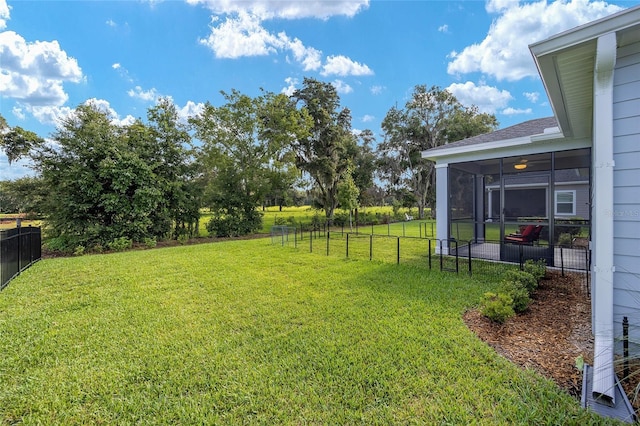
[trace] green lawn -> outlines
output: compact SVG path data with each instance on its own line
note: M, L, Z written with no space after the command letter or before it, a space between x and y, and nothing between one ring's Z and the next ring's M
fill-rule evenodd
M460 316L494 285L490 276L442 273L411 265L352 260L274 245L262 239L40 261L20 275L0 295L0 418L3 423L48 424L594 424L606 422L579 409L579 403L537 374L515 367L474 336L465 326Z

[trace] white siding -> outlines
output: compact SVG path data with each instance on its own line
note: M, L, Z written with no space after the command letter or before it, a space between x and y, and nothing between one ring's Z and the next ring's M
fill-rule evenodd
M632 342L640 343L640 42L618 50L614 81L613 106L614 158L615 162L614 177L614 212L603 212L614 216L614 319L615 325L614 336L621 337L622 333L621 320L626 315L629 319Z

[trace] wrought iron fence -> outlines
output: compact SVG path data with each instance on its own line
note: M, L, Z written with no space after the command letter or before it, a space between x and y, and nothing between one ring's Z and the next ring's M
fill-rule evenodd
M29 226L27 227L19 227L11 229L0 230L0 290L4 289L10 281L22 271L41 258L41 228Z
M324 228L303 232L291 227L280 227L272 230L272 243L302 248L308 247L309 252L341 256L350 258L398 263L419 263L429 268L468 274L504 270L505 264L521 270L528 259L536 260L544 259L548 267L557 269L562 272L583 273L587 291L589 286L590 252L586 246L580 245L565 246L559 245L544 245L506 244L499 241L485 241L481 243L469 241L448 240L411 236L384 235L372 233L364 233L362 228L356 232L345 232L340 229L331 231Z

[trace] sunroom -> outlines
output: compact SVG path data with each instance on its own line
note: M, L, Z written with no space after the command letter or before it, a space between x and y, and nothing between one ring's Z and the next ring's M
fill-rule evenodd
M422 155L436 163L437 205L437 234L442 243L437 249L444 254L468 255L471 249L471 257L511 262L544 259L549 266L560 265L575 269L588 270L587 244L590 230L590 179L591 150L589 140L568 140L561 135L554 117L529 121L488 134L475 137L426 151Z

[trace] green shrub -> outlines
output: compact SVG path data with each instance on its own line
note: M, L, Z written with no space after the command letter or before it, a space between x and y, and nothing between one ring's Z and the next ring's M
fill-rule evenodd
M572 234L568 233L563 233L559 235L557 243L560 246L567 247L571 246L573 238Z
M43 242L43 246L47 249L51 251L65 253L69 254L73 253L76 247L80 245L78 239L68 236L59 236L57 237L50 238Z
M154 248L157 246L157 242L156 238L148 238L148 237L144 239L144 243L147 248Z
M213 216L207 225L207 230L209 234L218 237L232 237L250 234L256 232L262 228L262 215L258 212L254 210L253 211L231 214L217 216Z
M179 244L183 245L187 243L189 239L189 236L186 234L182 234L178 236L177 240L179 243Z
M274 225L280 225L278 226L285 225L286 223L286 219L283 217L278 217L276 216L274 220Z
M123 236L115 239L108 243L107 246L110 250L117 251L123 251L131 248L132 246L132 240L128 238Z
M543 279L546 275L546 262L544 259L540 259L537 261L533 261L531 258L524 263L523 268L524 271L529 273L535 277L538 282Z
M530 293L534 292L538 285L538 281L535 276L530 273L526 271L514 270L509 270L504 273L503 278L506 281L514 281L523 285L527 290Z
M495 294L497 293L486 292L481 300L480 312L485 316L491 320L498 323L504 323L509 318L513 317L515 314L513 307L513 300L509 295L502 293Z
M513 302L512 303L513 310L517 313L524 312L528 307L531 301L529 292L525 286L520 282L513 281L509 280L506 280L501 283L500 289L500 293L503 293L511 297Z
M85 247L81 245L78 245L74 250L73 254L75 255L73 256L80 256L84 255L85 251Z

